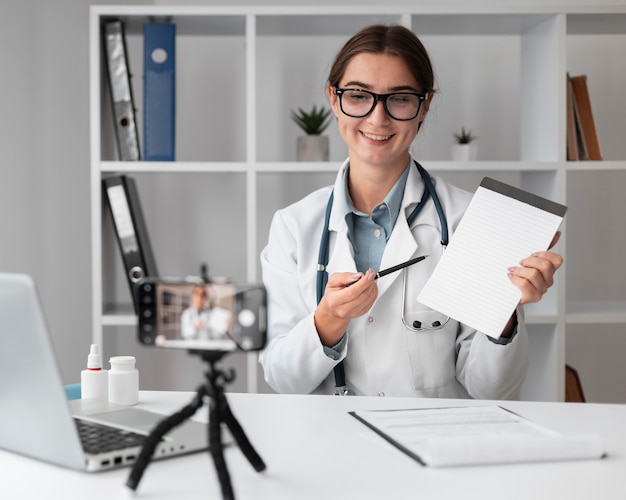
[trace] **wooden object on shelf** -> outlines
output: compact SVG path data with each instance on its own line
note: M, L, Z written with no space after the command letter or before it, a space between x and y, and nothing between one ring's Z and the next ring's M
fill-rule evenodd
M567 74L566 83L566 101L567 123L567 160L572 161L576 161L580 159L579 154L579 149L577 128L577 119L575 107L575 102L573 98L573 94L572 83L569 74Z
M581 382L578 373L574 368L569 365L566 365L565 390L565 402L586 402Z
M578 159L582 160L591 160L593 161L602 160L602 157L590 100L587 84L587 75L569 76L571 84L573 95L575 115L579 121L581 138L584 143L585 156Z

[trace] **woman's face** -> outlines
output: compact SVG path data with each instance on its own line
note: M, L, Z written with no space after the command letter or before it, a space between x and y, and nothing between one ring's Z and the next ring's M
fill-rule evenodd
M328 93L331 106L338 121L338 129L349 150L351 167L366 166L382 167L402 171L407 165L410 146L418 131L418 125L424 118L428 108L428 102L424 102L417 117L409 121L400 121L392 119L386 112L380 101L370 114L362 118L349 117L341 111L339 97L334 94L334 88L328 87ZM413 76L402 58L388 55L363 53L354 57L348 65L339 86L341 88L356 88L382 94L404 91L421 93L424 91Z

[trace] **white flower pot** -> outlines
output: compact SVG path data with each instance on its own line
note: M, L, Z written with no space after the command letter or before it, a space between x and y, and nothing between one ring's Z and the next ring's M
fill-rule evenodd
M298 161L329 161L329 137L322 135L306 135L297 137L297 157Z
M470 161L476 159L476 148L475 144L465 144L453 143L451 150L452 161Z

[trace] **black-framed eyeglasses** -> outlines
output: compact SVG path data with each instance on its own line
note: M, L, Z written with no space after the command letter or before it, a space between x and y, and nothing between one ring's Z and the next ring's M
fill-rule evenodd
M339 98L341 111L346 115L355 118L362 118L368 115L372 112L379 101L383 103L383 106L386 112L392 119L400 121L408 121L416 118L419 113L422 103L428 99L428 93L404 92L398 92L386 94L378 94L365 90L350 88L341 88L335 87L335 93Z

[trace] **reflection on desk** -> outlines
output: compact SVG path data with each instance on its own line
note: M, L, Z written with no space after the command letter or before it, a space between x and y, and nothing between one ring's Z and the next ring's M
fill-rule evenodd
M626 405L614 405L518 402L496 402L532 421L563 433L599 435L609 456L602 460L577 461L436 469L422 466L385 441L347 413L354 410L459 406L486 403L482 401L427 399L251 394L227 394L231 407L251 441L267 465L267 472L257 474L237 447L226 449L226 458L237 499L299 499L455 499L490 499L503 497L522 500L551 498L584 499L596 498L607 500L625 498L622 475L626 469ZM107 500L127 498L122 489L130 470L126 469L93 474L71 471L0 450L0 469L2 473L1 497L9 499L74 499ZM211 459L207 454L197 454L154 463L147 469L137 492L140 499L194 499L222 498ZM140 407L167 413L178 409L193 397L192 393L168 392L140 392ZM206 411L202 410L195 418L206 419Z

